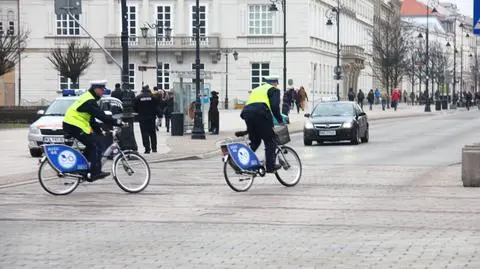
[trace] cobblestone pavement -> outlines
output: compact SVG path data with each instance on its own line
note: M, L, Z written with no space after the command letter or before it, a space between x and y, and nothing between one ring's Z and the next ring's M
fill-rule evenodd
M292 145L302 157L304 168L303 180L294 188L284 188L271 176L258 179L247 193L233 193L222 178L220 157L204 160L153 164L154 177L146 192L135 195L124 194L110 179L83 185L67 197L54 197L44 193L38 183L0 189L0 268L285 268L480 268L480 199L476 188L462 188L460 177L459 155L462 144L475 142L480 132L476 127L480 122L475 113L449 114L442 118L387 121L371 126L371 143L357 146L343 145L302 147L301 136L294 136Z

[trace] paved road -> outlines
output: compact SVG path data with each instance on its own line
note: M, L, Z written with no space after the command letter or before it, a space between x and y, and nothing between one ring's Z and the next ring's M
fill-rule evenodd
M284 188L270 177L257 180L249 193L232 193L221 176L219 157L206 160L155 164L153 169L155 176L149 189L141 195L126 195L109 180L79 187L76 192L66 197L53 197L44 193L38 184L33 184L0 189L0 268L253 268L480 268L480 205L479 190L461 187L459 164L461 147L466 143L478 142L480 133L478 112L459 112L454 114L404 120L386 120L371 125L371 142L357 146L345 145L303 147L300 136L295 136L292 144L303 158L304 176L300 184L293 188Z

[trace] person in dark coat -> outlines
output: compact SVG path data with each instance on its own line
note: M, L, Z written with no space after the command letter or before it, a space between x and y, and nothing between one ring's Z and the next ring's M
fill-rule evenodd
M164 111L165 123L167 131L168 133L170 129L170 122L171 116L173 112L174 106L174 100L173 93L166 93L164 101Z
M148 85L143 87L142 92L136 98L134 102L134 109L137 114L138 112L138 119L140 126L143 144L145 148L145 154L149 154L151 149L154 153L157 152L157 139L155 127L155 120L158 113L158 104L157 99L153 97Z
M114 91L112 91L111 96L112 97L116 98L122 101L123 97L123 92L119 83L117 83L116 82Z
M218 92L214 91L211 92L210 103L210 107L208 113L208 117L210 124L210 130L211 134L218 134L219 132L219 112L218 107L219 101Z

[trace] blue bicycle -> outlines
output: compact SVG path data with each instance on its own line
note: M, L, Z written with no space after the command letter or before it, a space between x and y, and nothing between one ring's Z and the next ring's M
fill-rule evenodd
M264 164L260 161L255 153L251 150L245 137L249 133L246 131L235 132L236 137L241 137L241 140L227 139L221 146L221 150L223 154L224 169L224 175L226 182L231 189L237 192L246 192L253 184L254 179L258 176L263 177L267 174ZM300 180L302 173L302 163L296 151L290 147L284 145L291 141L286 126L278 126L274 129L276 136L276 148L275 153L277 161L282 167L274 173L280 183L287 187L295 186Z
M60 144L48 144L43 146L45 155L40 159L40 165L38 175L40 184L45 191L53 195L66 195L71 193L78 187L80 183L87 181L90 176L88 172L90 165L82 153L75 149L66 145ZM149 184L151 175L150 168L147 161L141 155L134 151L128 150L121 151L119 144L119 136L121 131L121 127L114 127L112 132L113 142L103 153L102 164L102 168L109 157L113 155L112 170L112 174L113 178L119 187L126 192L133 193L137 193L143 191Z

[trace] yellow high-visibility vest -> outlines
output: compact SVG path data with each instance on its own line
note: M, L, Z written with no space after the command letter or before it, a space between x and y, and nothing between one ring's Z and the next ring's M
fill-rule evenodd
M246 104L247 105L254 103L262 103L266 104L269 109L271 110L270 101L268 97L268 90L274 86L271 85L266 83L252 90L251 94L250 95Z
M77 111L78 108L86 102L90 100L95 100L94 96L88 91L81 95L67 110L63 121L71 125L75 126L79 128L84 132L88 134L92 134L93 130L90 124L91 117L92 117L89 113L81 112Z

